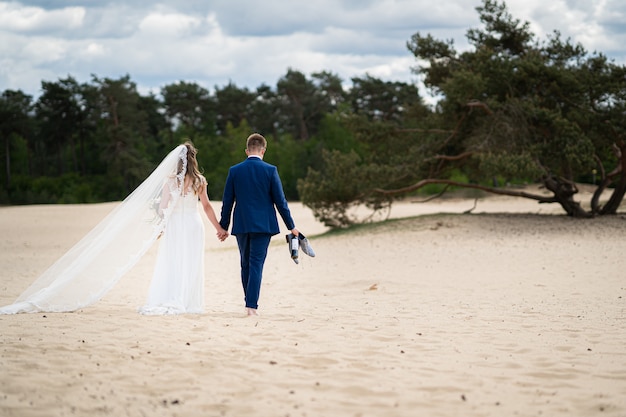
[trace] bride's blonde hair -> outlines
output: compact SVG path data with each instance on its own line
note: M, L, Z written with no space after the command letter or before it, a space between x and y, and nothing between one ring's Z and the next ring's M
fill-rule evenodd
M191 186L194 193L198 194L203 185L206 183L206 179L201 173L199 169L198 164L196 157L197 153L197 150L194 146L191 141L187 141L183 144L187 149L187 164L186 177L191 178Z

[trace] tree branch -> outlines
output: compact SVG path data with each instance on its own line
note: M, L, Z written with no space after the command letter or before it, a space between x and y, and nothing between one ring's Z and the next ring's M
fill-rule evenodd
M484 103L477 100L474 100L467 103L467 106L471 108L474 107L479 107L483 109L487 114L492 115L493 115L493 111Z
M436 155L433 157L428 159L433 159L451 161L456 161L467 158L475 153L472 151L468 151L457 155L452 156L446 155Z
M442 129L425 129L415 128L411 128L409 129L397 129L396 132L403 133L432 133L447 134L454 133L454 131Z
M418 201L416 200L412 202L414 203L425 203L440 197L447 191L450 186L448 183L441 192L435 195L433 195L423 200Z
M485 186L474 184L462 183L450 180L438 179L426 179L409 186L397 189L390 190L380 189L375 189L372 191L390 196L408 193L416 190L430 184L443 184L465 188L477 189L494 194L511 196L516 197L522 197L535 200L541 203L550 203L559 202L553 197L543 196L525 192L526 191L516 191L492 187Z

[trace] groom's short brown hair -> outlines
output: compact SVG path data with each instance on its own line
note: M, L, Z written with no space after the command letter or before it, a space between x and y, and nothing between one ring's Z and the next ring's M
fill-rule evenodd
M259 151L266 148L267 146L267 142L266 140L261 134L257 133L252 133L247 139L246 146L248 150L255 151Z

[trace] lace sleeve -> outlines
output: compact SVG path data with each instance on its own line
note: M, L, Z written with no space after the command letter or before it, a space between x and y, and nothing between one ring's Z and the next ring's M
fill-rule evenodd
M165 210L168 208L171 202L173 193L175 193L179 191L178 185L175 177L170 177L165 183L161 194L158 209L158 213L159 217L163 218Z

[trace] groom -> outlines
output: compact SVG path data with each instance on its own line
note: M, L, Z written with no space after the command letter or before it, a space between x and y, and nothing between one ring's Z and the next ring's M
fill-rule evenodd
M241 277L245 298L247 315L257 315L258 301L264 264L271 237L280 232L275 209L278 211L287 228L295 235L299 234L292 219L276 167L263 161L267 145L266 139L257 132L247 137L246 148L247 160L231 167L227 177L223 197L220 224L224 230L228 230L232 211L234 207L232 235L236 236L240 254Z

